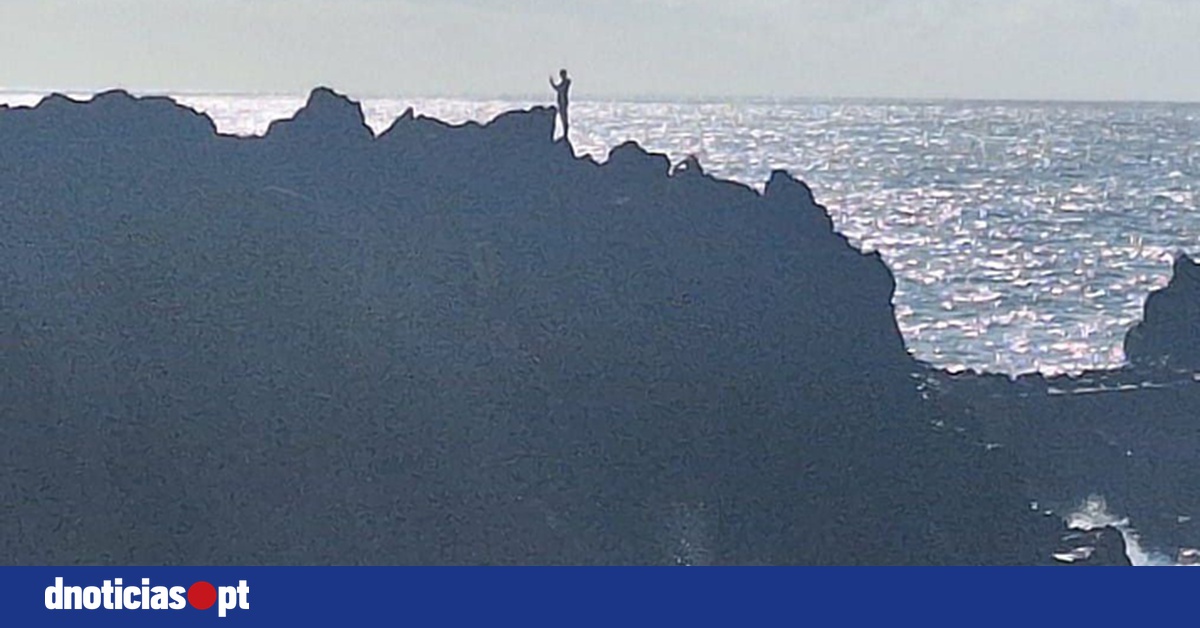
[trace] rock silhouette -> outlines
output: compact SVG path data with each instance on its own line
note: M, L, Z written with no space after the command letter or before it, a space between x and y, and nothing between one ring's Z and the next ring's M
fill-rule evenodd
M1128 332L1125 341L1126 358L1133 364L1141 366L1158 366L1200 371L1200 266L1184 253L1177 256L1173 265L1173 274L1170 284L1162 289L1151 293L1145 303L1143 320Z
M892 311L893 276L877 254L864 255L839 234L806 185L783 172L773 173L763 193L682 167L627 142L600 164L550 140L555 111L541 107L456 126L408 113L373 138L356 103L321 87L291 120L275 122L261 139L217 136L210 120L168 100L110 92L82 104L54 95L35 107L0 110L0 458L3 468L0 563L197 564L1049 564L1062 524L1028 508L1038 475L1013 447L982 447L979 431L948 428L969 419L954 398L931 401L922 388L923 369L907 353Z

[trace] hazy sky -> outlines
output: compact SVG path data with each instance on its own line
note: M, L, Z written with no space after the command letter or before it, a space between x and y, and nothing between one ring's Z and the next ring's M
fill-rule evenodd
M355 95L507 95L548 93L547 75L562 65L572 70L577 98L623 96L851 96L1181 100L1200 101L1200 0L0 0L0 86L10 89L97 89L118 86L148 91L304 92L321 83Z

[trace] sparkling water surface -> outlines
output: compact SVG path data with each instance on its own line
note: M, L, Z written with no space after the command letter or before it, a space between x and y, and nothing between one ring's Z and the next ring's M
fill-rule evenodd
M1139 319L1146 294L1168 282L1173 253L1193 250L1200 223L1195 194L1200 181L1200 105L982 102L803 102L719 104L626 102L580 102L572 104L572 141L576 151L604 158L610 148L630 138L677 161L695 154L709 173L761 188L773 168L785 168L811 185L818 201L828 207L838 229L864 250L879 250L897 277L895 312L910 351L918 358L951 370L972 369L1013 374L1038 370L1050 374L1119 366L1124 358L1121 346L1125 331ZM177 95L175 100L209 115L223 134L262 134L272 120L289 117L304 104L306 96ZM489 119L504 111L547 102L368 98L361 101L369 126L381 133L407 108L454 123ZM41 94L8 94L3 100L14 105L36 104Z

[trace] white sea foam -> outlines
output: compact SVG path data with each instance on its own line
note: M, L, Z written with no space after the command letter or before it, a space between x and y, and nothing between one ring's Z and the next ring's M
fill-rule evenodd
M1120 531L1125 542L1127 555L1134 566L1170 566L1178 564L1174 558L1160 552L1148 550L1142 546L1140 536L1132 525L1128 517L1122 517L1110 512L1103 496L1093 495L1085 499L1076 510L1067 516L1066 521L1068 527L1085 531L1110 526Z

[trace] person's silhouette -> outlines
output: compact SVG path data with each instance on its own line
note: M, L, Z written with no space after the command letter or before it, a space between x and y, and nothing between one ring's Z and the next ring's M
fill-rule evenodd
M553 77L550 78L550 84L557 94L557 109L562 125L562 138L569 140L568 136L569 126L568 110L569 102L569 91L571 82L566 69L561 69L559 73L560 81L556 84Z

